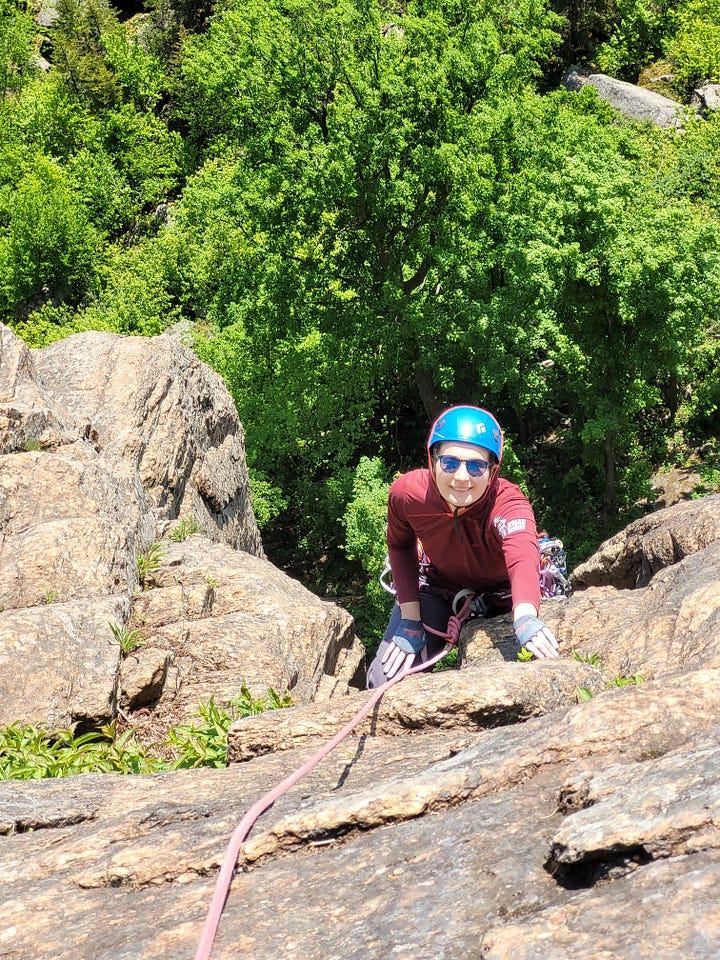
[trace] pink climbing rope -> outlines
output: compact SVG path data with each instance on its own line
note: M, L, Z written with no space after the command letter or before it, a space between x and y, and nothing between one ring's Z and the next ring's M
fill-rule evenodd
M462 623L469 613L472 599L470 596L458 615L450 618L447 632L443 633L423 625L427 631L447 639L448 643L440 652L419 665L403 670L374 691L366 703L342 729L307 761L249 808L233 833L218 875L212 900L204 925L195 960L209 960L224 906L227 899L241 846L255 822L273 803L339 745L366 716L386 691L394 685L412 674L427 670L441 660L457 642Z

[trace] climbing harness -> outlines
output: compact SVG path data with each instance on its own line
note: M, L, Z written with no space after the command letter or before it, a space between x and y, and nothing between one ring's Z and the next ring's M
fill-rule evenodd
M573 589L567 574L567 561L563 541L557 538L551 538L545 531L538 532L537 540L540 556L539 575L541 595L545 599L562 596L570 598ZM455 594L431 586L428 577L431 566L431 560L425 552L420 539L417 544L420 585L440 593L447 593L448 597L453 597L453 609L455 613L458 598L473 592L468 589L462 590ZM485 602L483 595L475 594L471 616L486 616L490 606L497 606L497 601L503 599L503 595L494 591L489 596L490 600L495 599L495 604ZM384 566L379 578L380 584L385 591L394 595L395 589L391 579L392 573L388 557L386 554ZM506 600L511 596L508 590Z
M470 615L472 600L472 596L466 598L461 610L450 618L446 632L439 631L424 625L426 631L446 639L445 647L426 661L417 665L406 668L377 688L358 712L341 730L306 762L251 806L238 825L229 843L218 875L212 900L206 918L195 960L209 960L222 913L227 899L241 846L259 816L340 744L367 715L388 689L412 674L427 671L444 657L457 642L463 621Z

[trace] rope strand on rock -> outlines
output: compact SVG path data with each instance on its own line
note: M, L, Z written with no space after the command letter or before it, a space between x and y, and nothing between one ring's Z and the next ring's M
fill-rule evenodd
M468 597L460 613L450 618L446 634L425 626L426 630L447 640L447 645L438 653L419 665L403 670L374 691L362 708L340 731L308 760L250 807L236 828L229 843L217 878L213 896L206 918L195 960L209 960L220 920L229 892L241 846L258 817L340 744L365 717L388 689L412 674L428 670L443 658L457 642L462 623L470 613L473 597Z

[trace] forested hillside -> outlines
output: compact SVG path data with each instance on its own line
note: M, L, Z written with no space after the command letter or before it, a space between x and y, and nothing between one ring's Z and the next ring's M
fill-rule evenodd
M719 477L718 288L720 281L720 116L689 114L680 133L625 121L589 88L570 94L559 85L566 67L576 62L651 87L687 105L699 80L720 81L720 2L713 0L597 0L552 6L537 0L421 0L399 4L357 0L221 0L216 4L149 0L143 8L121 9L101 0L44 0L43 6L0 0L0 318L35 347L89 328L150 336L183 321L199 355L224 375L245 427L255 503L268 555L316 589L362 599L363 586L382 553L382 500L394 471L420 464L429 420L446 402L476 402L493 410L508 431L506 472L530 491L541 523L563 538L574 562L629 519L650 494L650 476L664 465L698 463L710 484Z

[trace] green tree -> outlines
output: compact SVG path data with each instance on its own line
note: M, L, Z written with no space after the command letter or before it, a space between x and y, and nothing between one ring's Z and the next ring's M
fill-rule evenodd
M526 113L523 138L514 142L505 172L506 192L496 211L507 237L499 251L503 281L496 292L492 323L498 351L528 340L536 352L518 367L536 393L535 407L547 402L551 386L553 402L564 401L574 436L582 442L583 457L601 475L603 511L607 517L617 508L617 469L624 468L623 498L628 502L640 495L651 468L643 429L652 412L667 406L667 395L681 377L703 335L707 317L713 312L718 280L718 220L681 197L669 197L655 172L661 140L607 123L603 105L593 117L595 97L591 91L578 100L562 93L537 102L534 122ZM520 395L520 405L531 404L531 397Z
M184 123L206 165L187 184L176 215L183 238L177 296L189 312L204 304L210 338L200 349L225 375L247 428L250 463L273 455L274 479L287 493L303 536L322 538L343 511L342 497L330 478L350 469L362 454L377 452L380 434L388 433L387 411L406 410L415 428L435 411L454 387L454 370L468 361L459 314L471 308L486 280L473 266L484 258L487 211L499 189L492 151L495 106L530 83L556 40L555 19L539 3L413 3L395 16L364 0L317 4L296 0L291 5L251 1L220 6L207 33L186 43L175 123ZM350 473L342 486L349 495Z
M6 0L0 0L0 100L5 101L9 94L18 90L32 72L32 56L36 29L29 12L24 4Z
M679 90L686 94L690 91L693 85L699 81L720 82L720 2L716 0L686 0L679 4L676 16L677 31L670 35L666 43L666 54L673 64L673 79Z
M57 8L58 18L53 25L51 33L52 47L50 58L55 68L73 94L96 110L103 110L121 100L121 87L118 79L106 59L103 35L116 29L118 24L117 15L107 0L58 0Z
M163 95L167 81L165 65L157 54L150 51L138 35L136 26L121 25L102 34L101 39L107 62L114 71L126 99L130 99L139 109L150 110L156 107Z
M89 222L84 204L74 194L70 180L58 165L42 155L36 155L27 165L14 190L5 196L5 214L9 221L7 228L0 233L0 308L8 318L30 298L37 295L75 303L81 300L91 281L97 252L95 232Z
M482 248L482 220L496 187L488 147L488 120L495 102L523 88L553 47L555 19L532 0L515 5L439 2L412 4L391 23L373 3L308 4L303 0L288 7L256 2L225 6L216 14L207 37L189 41L183 65L183 112L191 134L202 151L238 155L230 209L216 211L255 266L255 285L280 313L270 320L269 337L306 334L308 325L337 342L381 353L387 369L407 372L428 414L434 413L442 399L425 351L464 294L469 264ZM224 279L224 302L238 302Z
M596 52L597 65L606 73L635 82L643 68L663 55L666 42L673 35L676 28L679 9L682 5L666 0L615 0L608 28L609 38L599 46Z

